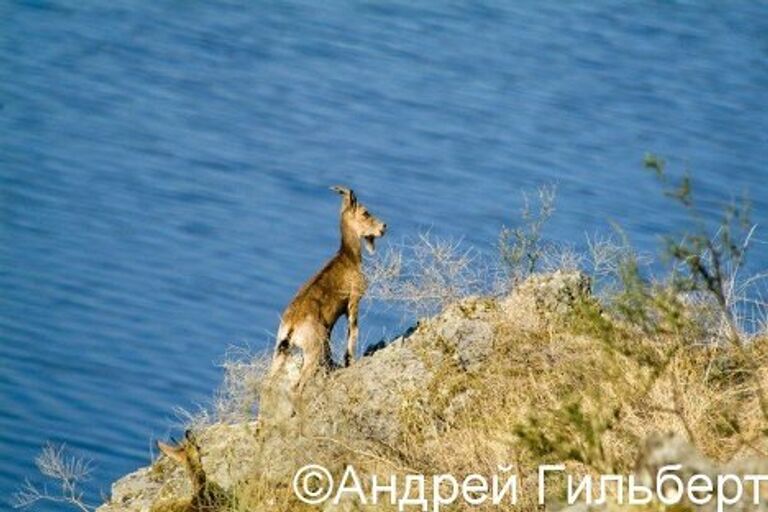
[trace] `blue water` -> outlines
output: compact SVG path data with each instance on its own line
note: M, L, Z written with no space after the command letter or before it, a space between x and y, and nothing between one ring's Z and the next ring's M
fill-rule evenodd
M558 211L547 234L554 240L582 243L585 233L609 230L609 220L621 224L640 249L654 250L660 233L681 228L684 217L665 200L640 164L647 150L664 155L673 171L692 170L703 211L711 213L718 202L747 190L755 204L754 220L768 225L768 5L764 2L615 4L601 1L580 8L564 2L513 3L383 2L0 2L0 497L8 497L25 476L38 480L32 460L46 441L65 442L76 453L94 459L97 466L86 495L95 502L114 478L149 462L150 441L175 429L174 407L206 402L221 379L219 364L229 346L269 347L280 311L297 287L337 247L337 198L326 187L346 183L389 225L393 241L430 227L435 235L459 237L489 254L501 224L514 222L522 192L553 181L559 186ZM397 320L373 306L362 326L362 339L373 342ZM768 269L768 251L765 246L753 253L753 265Z

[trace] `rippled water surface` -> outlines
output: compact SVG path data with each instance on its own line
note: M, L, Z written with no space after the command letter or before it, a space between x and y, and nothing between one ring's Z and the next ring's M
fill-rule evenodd
M429 228L437 235L459 237L489 252L502 223L513 223L522 192L553 181L559 185L558 212L548 233L552 239L580 243L586 231L607 230L609 220L620 223L640 248L654 249L660 233L679 228L681 219L640 166L646 150L666 155L672 170L692 169L704 209L747 189L755 203L755 221L768 222L768 96L768 4L762 2L613 4L574 7L570 3L322 2L0 2L0 496L7 497L26 475L37 479L32 460L46 440L63 443L96 461L96 470L86 489L94 502L114 478L148 462L151 439L167 435L174 427L173 408L206 401L221 378L220 364L229 345L267 348L281 309L297 287L337 246L337 200L326 186L347 183L390 225L392 240ZM362 338L372 342L398 321L374 306L362 326ZM756 251L752 264L768 268L768 250Z

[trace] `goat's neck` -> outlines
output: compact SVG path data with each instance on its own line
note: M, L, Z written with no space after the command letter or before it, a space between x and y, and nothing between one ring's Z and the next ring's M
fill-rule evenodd
M360 238L355 231L342 220L341 223L341 244L339 253L347 256L351 258L354 263L361 264L362 260L361 249L361 243Z
M206 489L207 485L206 477L205 473L201 467L188 467L188 473L192 483L193 495L198 495Z

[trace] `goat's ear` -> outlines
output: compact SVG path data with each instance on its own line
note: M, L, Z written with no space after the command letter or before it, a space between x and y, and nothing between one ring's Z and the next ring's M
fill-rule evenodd
M187 429L184 435L186 443L190 443L196 445L197 445L196 437L191 429Z
M330 189L336 192L343 196L342 209L353 207L357 204L356 196L352 190L346 187L340 186L334 186Z
M158 440L157 445L159 450L171 459L178 463L183 463L186 457L186 454L183 446L172 446L159 441Z

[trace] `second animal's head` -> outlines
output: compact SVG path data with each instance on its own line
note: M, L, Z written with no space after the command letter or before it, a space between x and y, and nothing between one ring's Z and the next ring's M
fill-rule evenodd
M193 475L202 471L202 467L199 446L192 432L187 429L184 440L180 443L169 445L158 441L157 445L161 452L180 465Z
M347 187L339 186L335 186L330 188L343 196L341 211L342 223L352 229L357 236L365 241L366 247L369 253L373 253L375 248L374 239L384 235L387 227L385 223L371 214L367 207L358 201L353 191Z

